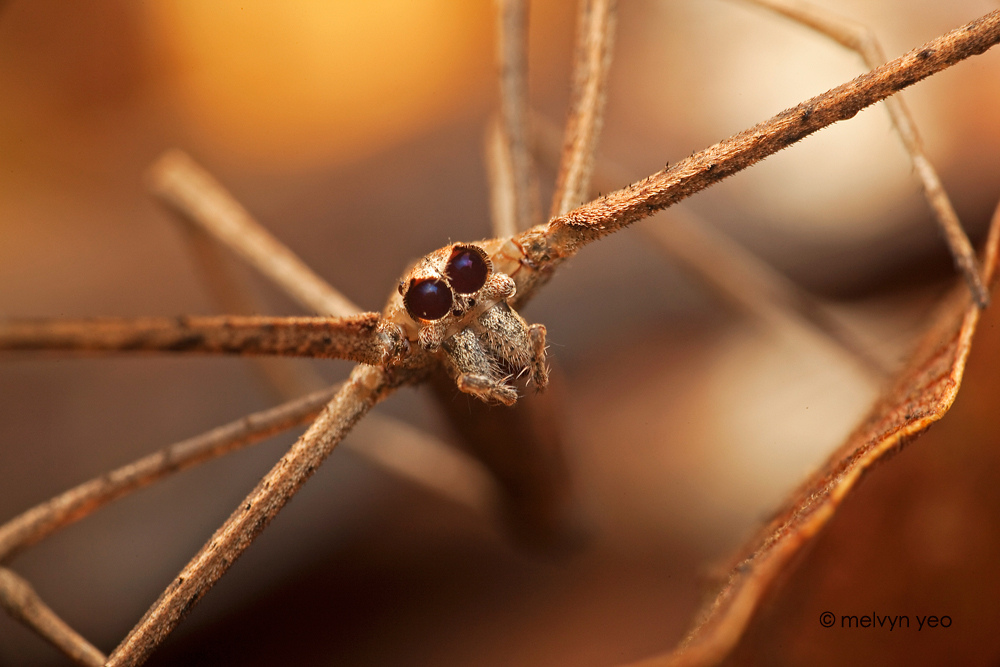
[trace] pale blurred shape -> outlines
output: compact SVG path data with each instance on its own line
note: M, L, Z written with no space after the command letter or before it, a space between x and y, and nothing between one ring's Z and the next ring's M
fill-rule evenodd
M192 0L148 4L150 30L169 53L175 67L174 98L199 137L231 157L271 161L274 167L348 161L378 151L432 124L436 118L473 103L490 87L489 67L492 56L492 12L489 4L429 0L419 3L395 0L284 3L254 0L238 3L205 3Z

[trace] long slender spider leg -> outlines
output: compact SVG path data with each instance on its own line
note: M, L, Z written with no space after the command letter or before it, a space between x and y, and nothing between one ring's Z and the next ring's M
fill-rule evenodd
M529 146L528 103L528 62L527 53L529 4L528 0L496 0L498 14L497 59L499 68L500 106L498 117L487 126L486 142L487 170L490 184L491 220L494 236L505 238L541 222L537 180Z
M728 235L713 227L681 204L672 208L667 217L654 224L637 225L636 231L652 240L658 248L725 299L780 331L799 331L845 353L865 372L879 379L891 372L886 362L870 350L870 346L842 324L831 312L826 301L805 290L749 251ZM533 114L533 144L542 164L556 163L559 153L559 132L554 123L541 115ZM607 190L631 180L625 168L598 154L593 175L594 187Z
M516 222L516 209L517 199L512 160L511 149L499 118L492 118L487 125L484 146L490 203L490 219L492 235L508 239L522 229Z
M163 478L257 442L313 418L340 388L333 387L245 417L197 436L173 444L133 462L81 484L24 512L0 526L0 563L6 563L20 552L57 531L99 510L110 503ZM103 665L107 659L75 632L41 601L27 582L8 569L0 567L0 603L12 617L26 624L80 664Z
M995 10L855 79L780 113L768 120L687 158L638 182L579 207L568 213L518 235L515 240L525 253L526 263L550 271L562 260L573 255L583 246L606 236L698 192L833 123L853 117L862 109L962 60L984 52L1000 41L1000 10ZM537 285L530 285L518 291L519 301L524 302Z
M355 424L379 402L393 393L399 385L390 383L390 377L380 369L369 366L356 366L349 379L308 429L260 482L165 590L109 658L107 667L141 664L192 608L225 573L232 564L293 496Z
M29 627L79 665L87 667L102 667L107 659L105 655L63 621L40 597L29 583L11 570L0 566L0 605L13 617Z
M306 264L251 217L249 213L207 172L181 151L174 150L166 153L151 167L149 178L151 190L157 196L186 218L200 226L270 279L307 310L321 315L344 316L356 314L363 311L310 269Z
M616 20L616 0L580 0L571 104L564 133L562 154L550 211L550 217L563 215L586 200L590 189L590 179L603 122L607 82L613 51Z
M222 246L200 227L189 223L180 216L174 216L179 222L178 226L188 246L201 282L206 288L219 314L247 314L268 312L267 306L252 291L248 282L234 272ZM315 369L308 360L283 358L277 359L257 356L247 359L247 363L276 401L283 401L318 390L330 384Z
M871 350L871 344L862 340L835 316L828 302L805 290L727 235L684 208L674 208L668 218L657 224L643 224L636 229L663 251L732 303L766 323L779 333L800 333L838 351L866 373L872 381L878 382L890 376L890 368L886 361Z
M225 455L299 425L315 417L341 388L337 385L262 411L256 412L193 437L172 444L132 462L80 484L29 509L0 526L0 563L7 563L20 552L57 531L88 516L112 502L178 472Z
M365 313L357 316L339 318L311 317L222 316L162 318L0 321L0 350L50 350L92 352L167 352L289 356L345 359L372 365L390 364L406 354L408 343L400 334L397 326L383 321L378 313Z
M936 171L927 157L914 120L901 94L888 98L885 103L894 127L908 154L923 191L953 257L956 268L964 278L979 306L984 308L989 302L989 293L981 278L981 270L972 245L965 231ZM887 60L884 52L873 32L867 27L800 0L742 0L786 17L819 32L860 55L868 68L876 68Z

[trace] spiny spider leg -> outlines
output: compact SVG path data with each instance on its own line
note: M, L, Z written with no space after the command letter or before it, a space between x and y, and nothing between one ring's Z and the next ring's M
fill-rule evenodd
M75 631L50 608L27 581L8 568L0 567L0 604L11 616L25 624L78 664L88 667L102 667L107 659L103 653Z
M307 310L321 315L348 316L362 313L361 309L319 276L291 251L259 224L253 218L212 176L181 151L175 150L166 153L149 169L150 188L159 198L182 215L185 219L197 224L282 288L290 296Z
M513 300L515 306L526 301L555 267L583 247L700 191L832 123L853 117L863 108L880 101L904 88L948 67L957 60L982 53L1000 40L1000 10L995 10L972 23L954 30L849 82L780 113L770 119L622 189L604 196L513 237L510 242L524 254L520 261L536 275L518 282L518 293Z
M564 132L562 153L550 209L550 217L563 215L575 206L589 200L590 181L603 121L607 83L613 51L616 22L616 0L581 0L578 16L576 48L570 107Z
M373 365L386 365L406 355L408 344L397 327L383 321L377 313L365 313L349 317L292 317L224 316L161 318L110 318L75 320L0 321L0 350L57 350L87 352L165 352L287 356L342 359Z
M498 116L487 125L486 155L490 189L492 231L495 237L509 237L542 221L536 174L529 146L528 85L528 19L529 9L527 0L498 0L497 5L497 58L499 69L500 110Z
M965 280L980 307L985 307L989 301L989 293L981 279L981 270L972 245L962 227L956 212L935 169L926 155L915 123L901 93L886 99L885 104L897 133L910 157L913 168L921 184L924 196L931 208L952 255L956 268ZM873 69L886 62L885 53L872 31L867 27L821 8L799 0L741 0L747 3L767 9L819 32L860 55L867 66Z

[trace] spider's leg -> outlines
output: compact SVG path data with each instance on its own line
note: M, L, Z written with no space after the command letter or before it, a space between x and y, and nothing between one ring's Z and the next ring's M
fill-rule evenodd
M528 332L531 341L533 354L530 367L532 381L539 390L543 389L547 386L549 377L546 361L546 329L544 325L540 324L534 324L529 327Z
M965 280L980 307L985 307L989 301L989 293L981 278L981 270L972 245L963 229L953 206L936 171L925 154L915 123L901 94L886 99L885 104L897 132L910 158L915 173L920 181L924 195L945 238L957 269ZM866 26L844 18L824 9L799 0L743 0L749 3L772 11L815 30L860 55L868 67L874 69L887 61L884 52L872 31Z
M0 321L0 350L50 350L92 352L163 352L290 356L346 359L370 365L386 365L406 355L409 345L397 325L383 320L378 313L364 313L350 317L291 317L223 316L161 318Z
M550 211L551 217L560 216L586 201L590 186L590 178L603 121L607 82L613 49L616 20L615 0L581 0L579 13L571 105L564 134L562 154Z
M186 219L199 226L250 264L306 309L317 314L335 316L349 316L363 311L306 265L300 258L272 235L249 214L221 184L183 152L175 150L164 154L150 170L150 180L152 192Z
M465 393L473 395L488 403L499 402L509 406L514 405L517 400L517 391L503 381L507 378L500 377L495 364L484 350L479 340L469 327L457 333L444 342L443 346L458 388Z
M490 189L492 230L494 236L507 238L522 230L539 223L541 219L537 181L529 143L528 92L527 80L528 0L501 0L497 3L498 15L498 62L500 74L500 108L498 116L487 126L486 155Z
M519 234L510 241L523 250L524 262L538 272L551 272L555 266L587 245L674 204L746 168L833 123L854 117L862 109L883 100L905 88L949 67L961 60L984 52L1000 41L1000 12L995 11L941 36L873 70L787 110L753 127L679 161L637 182L574 209L549 221ZM534 286L519 282L517 302L522 303L530 297Z

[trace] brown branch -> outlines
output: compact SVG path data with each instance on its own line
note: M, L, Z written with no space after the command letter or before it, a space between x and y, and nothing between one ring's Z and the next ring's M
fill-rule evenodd
M87 667L102 667L107 659L105 655L77 633L47 606L28 582L9 569L0 567L0 605L14 618L23 623L62 652L79 665Z
M986 307L990 296L980 276L980 269L973 247L962 227L957 215L936 171L925 154L916 125L902 95L898 94L886 100L886 106L896 130L910 158L926 199L944 236L957 268L966 281L980 307ZM884 52L871 29L799 0L743 0L772 11L811 28L859 54L867 66L874 69L886 61Z
M397 387L382 370L368 366L357 366L349 379L308 430L278 462L166 589L110 657L108 667L142 664L149 655L228 569L327 457L351 428L376 404L391 394Z
M385 323L377 313L366 313L346 318L305 317L222 316L162 318L101 318L77 320L52 320L0 321L0 350L36 351L45 350L88 352L162 352L289 356L344 359L367 364L381 364L398 354L406 345L396 325Z
M616 0L581 0L579 12L571 104L564 135L562 154L550 211L552 217L564 215L575 206L586 200L589 193L591 173L603 122L607 82L613 51L616 17Z
M863 109L914 83L945 69L966 58L982 53L1000 41L1000 13L999 9L929 42L905 55L851 81L781 113L766 121L685 159L641 181L582 206L549 222L546 227L536 227L519 235L518 240L534 262L541 264L571 256L580 248L700 191L835 122L851 118Z
M500 71L500 111L498 120L490 126L487 142L488 168L490 173L494 234L499 237L509 237L540 222L541 216L535 172L528 144L528 60L527 56L529 5L528 0L497 0L498 19L497 58Z
M270 409L251 414L192 438L175 443L124 466L83 483L26 511L0 527L0 563L8 562L17 553L62 528L85 517L112 502L174 473L222 456L305 422L314 417L340 388L334 386Z
M200 226L280 287L303 307L318 314L336 316L346 316L358 314L362 310L331 286L252 218L248 212L207 172L181 151L174 150L164 154L150 170L149 179L152 192L184 217Z

